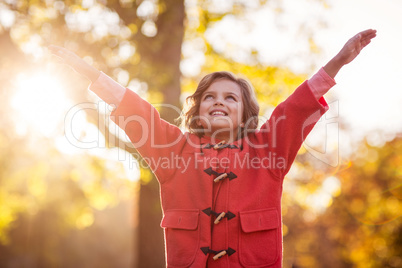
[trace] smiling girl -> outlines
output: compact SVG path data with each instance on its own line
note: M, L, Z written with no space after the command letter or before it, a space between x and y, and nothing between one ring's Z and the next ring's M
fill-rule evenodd
M252 88L247 81L227 72L216 72L203 77L194 94L187 99L188 108L182 115L182 123L189 131L184 133L177 127L161 119L155 108L132 91L124 88L102 73L95 69L73 53L61 47L51 46L49 50L63 59L78 72L89 78L92 82L90 89L105 101L116 106L110 118L124 130L136 148L148 161L159 182L163 215L160 227L164 228L167 267L282 267L282 228L281 201L283 180L296 156L301 144L328 106L322 96L335 84L334 77L343 66L352 61L376 34L376 30L366 30L351 38L336 56L332 59L311 78L303 83L283 102L277 106L269 120L257 130L259 107ZM155 165L157 159L178 159L189 164L184 172L177 164Z

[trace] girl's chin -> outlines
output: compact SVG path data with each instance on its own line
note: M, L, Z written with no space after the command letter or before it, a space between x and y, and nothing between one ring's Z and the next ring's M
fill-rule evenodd
M206 122L203 122L204 135L206 135L212 137L214 136L218 138L220 136L226 136L230 137L237 134L238 132L238 128L233 126L234 125L230 122L229 122L227 116L226 118L222 116L223 117L218 117L211 119L207 125Z
M224 141L227 143L231 143L236 140L237 140L237 136L235 133L225 132L218 132L218 131L214 133L205 133L204 135L210 138L212 142Z
M229 136L229 137L234 135L237 134L237 130L232 129L228 127L227 128L223 127L215 129L213 127L210 131L206 132L205 133L204 131L205 135L212 137L213 136L217 137L222 136Z
M211 122L211 129L217 131L222 130L220 131L228 132L226 131L236 130L236 128L234 128L233 124L230 124L226 121L214 121L216 122Z

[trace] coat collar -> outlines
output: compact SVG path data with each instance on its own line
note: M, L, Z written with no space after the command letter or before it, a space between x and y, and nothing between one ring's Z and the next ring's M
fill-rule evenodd
M215 139L208 136L203 136L199 138L200 140L200 144L203 148L204 147L208 145L212 145L212 146L217 144L223 141L219 139ZM238 148L242 148L243 139L239 139L229 144L226 145L229 145L235 146Z

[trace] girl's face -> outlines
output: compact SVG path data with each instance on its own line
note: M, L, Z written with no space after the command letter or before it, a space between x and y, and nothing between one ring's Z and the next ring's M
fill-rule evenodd
M202 94L199 111L199 119L198 124L204 128L204 134L228 142L236 140L239 127L243 126L242 119L243 111L244 107L243 106L241 90L239 85L229 80L224 79L213 82L207 90Z

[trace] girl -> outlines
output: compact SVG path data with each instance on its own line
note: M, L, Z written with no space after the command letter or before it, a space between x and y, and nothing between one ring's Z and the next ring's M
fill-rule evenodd
M50 50L78 72L89 78L92 82L90 89L108 103L118 106L111 114L111 119L123 129L139 152L145 157L159 181L163 214L161 225L164 229L167 267L282 267L282 257L281 198L283 181L304 139L328 107L322 96L335 84L333 79L342 66L352 61L376 35L376 31L371 29L359 33L348 41L338 54L332 59L309 80L300 85L285 101L276 107L270 119L257 130L259 108L251 86L248 82L227 72L218 72L207 75L200 82L194 94L187 99L190 108L183 114L183 122L189 132L184 133L177 127L161 119L154 107L133 92L122 87L71 52L61 47L51 46Z

